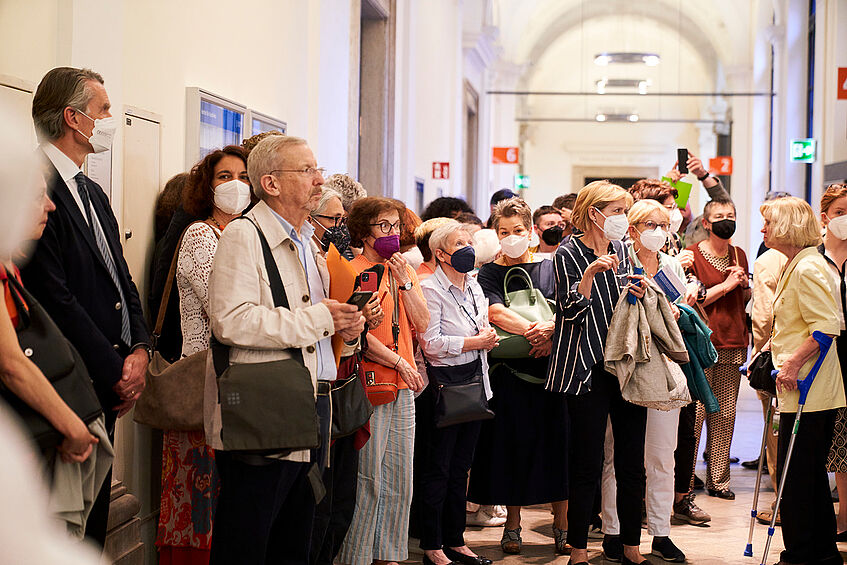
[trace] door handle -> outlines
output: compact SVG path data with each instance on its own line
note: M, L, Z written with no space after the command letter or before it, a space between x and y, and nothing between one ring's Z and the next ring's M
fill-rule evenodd
M133 236L133 234L132 230L126 230L125 233L125 239L128 240Z

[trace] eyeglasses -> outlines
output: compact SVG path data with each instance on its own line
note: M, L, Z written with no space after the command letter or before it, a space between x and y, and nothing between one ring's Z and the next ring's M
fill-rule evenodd
M270 171L270 174L281 172L286 172L304 174L309 176L313 176L317 174L324 176L326 172L325 168L306 167L301 169L296 169L274 170Z
M646 226L648 230L652 230L658 228L665 230L669 229L670 224L666 222L659 222L659 223L652 221L648 220L646 221L638 222L638 224Z
M347 216L331 216L319 214L312 214L312 217L317 218L321 218L333 222L335 227L346 225L347 221Z
M388 234L395 230L399 233L403 228L404 224L399 220L395 223L391 223L386 220L384 220L377 223L370 224L370 226L375 227L379 227L383 234Z

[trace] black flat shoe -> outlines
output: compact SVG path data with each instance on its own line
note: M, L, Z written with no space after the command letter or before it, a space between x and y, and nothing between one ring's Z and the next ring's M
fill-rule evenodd
M641 560L643 561L636 562L629 560L627 557L623 556L622 559L622 565L650 565L650 562L646 559Z
M478 555L474 557L472 556L466 555L447 547L444 547L443 551L447 557L455 563L459 563L465 565L492 565L492 560L486 558Z
M693 489L696 490L703 490L705 486L704 482L699 477L695 475L693 479Z
M729 489L718 490L709 488L707 492L709 496L715 497L727 500L735 500L735 493Z

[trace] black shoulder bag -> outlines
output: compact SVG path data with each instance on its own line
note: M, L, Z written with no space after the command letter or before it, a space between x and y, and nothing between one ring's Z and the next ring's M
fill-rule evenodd
M7 279L18 314L19 322L16 331L20 346L26 356L39 368L62 399L87 425L102 415L102 409L86 367L78 352L62 333L40 304L9 274ZM54 448L63 442L64 436L45 418L4 386L0 384L0 395L17 414L38 446L43 450Z
M229 348L213 338L211 346L218 383L222 427L221 436L224 450L261 455L287 454L293 451L314 449L320 446L320 437L314 387L311 375L303 360L302 351L297 347L289 348L292 358L260 363L229 364ZM290 308L279 271L266 238L258 226L247 218L256 228L262 249L275 307Z

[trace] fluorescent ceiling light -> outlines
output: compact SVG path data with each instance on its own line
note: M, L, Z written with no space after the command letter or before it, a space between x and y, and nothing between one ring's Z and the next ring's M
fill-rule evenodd
M627 122L634 123L639 121L639 117L636 112L618 113L598 112L595 116L595 120L598 122Z
M599 94L606 94L608 89L631 89L635 90L640 94L646 94L648 87L652 85L652 81L649 79L611 79L604 77L596 81L595 80L596 92Z
M594 61L597 66L606 66L613 63L628 64L645 64L648 66L657 66L660 62L660 56L654 53L632 52L606 52L595 55Z

